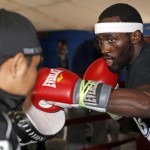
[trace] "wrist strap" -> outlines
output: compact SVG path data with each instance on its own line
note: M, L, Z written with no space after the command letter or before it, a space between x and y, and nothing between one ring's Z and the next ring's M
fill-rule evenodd
M108 102L112 87L108 85L101 83L93 81L87 80L82 80L80 84L79 93L79 106L98 111L98 110L104 112L106 112L106 109Z

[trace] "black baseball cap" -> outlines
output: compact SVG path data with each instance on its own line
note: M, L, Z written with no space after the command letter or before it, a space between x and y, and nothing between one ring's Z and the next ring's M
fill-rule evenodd
M13 56L20 52L24 53L26 55L35 55L40 54L42 53L42 49L39 42L37 35L36 30L31 22L25 17L15 12L9 11L4 9L0 9L0 64L1 64L8 59Z

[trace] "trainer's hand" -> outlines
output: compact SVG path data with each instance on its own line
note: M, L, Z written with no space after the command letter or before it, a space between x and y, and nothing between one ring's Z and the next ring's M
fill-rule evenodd
M20 145L26 145L28 144L46 140L54 137L59 133L64 126L65 122L65 112L62 110L60 110L56 112L51 112L47 113L40 110L33 106L30 100L31 99L26 99L22 107L23 108L12 110L8 113L9 116L12 121L14 128L15 131L19 140Z

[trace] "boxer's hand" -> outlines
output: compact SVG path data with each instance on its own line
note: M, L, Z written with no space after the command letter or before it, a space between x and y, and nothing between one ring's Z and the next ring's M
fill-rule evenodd
M116 73L112 73L107 66L106 61L102 58L100 58L98 59L91 64L87 69L83 77L83 79L88 80L98 81L98 82L106 84L112 86L113 90L117 85L118 81L118 74Z
M118 81L118 74L116 73L112 73L107 66L106 62L103 58L99 58L101 59L98 59L91 64L86 71L83 78L87 80L91 80L96 81L107 84L112 86L112 89L116 89L119 88ZM121 118L121 116L116 115L109 113L108 113L111 117L112 118L115 120L117 120Z
M39 71L36 82L31 93L31 101L35 107L43 111L47 112L51 112L59 110L62 108L79 107L79 105L74 103L73 99L74 95L74 89L78 82L79 78L77 75L70 71L66 69L62 68L51 69L47 68L44 68Z
M68 70L62 68L52 69L44 68L42 69L41 69L38 75L37 80L32 91L31 96L31 101L34 106L39 109L46 112L51 112L51 108L46 108L41 105L41 103L49 104L51 106L58 106L64 108L68 108L84 106L86 105L87 108L92 109L91 106L95 105L95 101L96 97L99 97L96 92L94 98L90 106L86 101L90 95L89 92L91 92L95 87L99 95L103 96L103 99L107 99L109 94L111 90L111 87L107 85L102 84L98 82L88 81L82 80L74 73ZM93 107L94 110L103 111L105 106L101 106L103 107L98 109L99 105L95 106L97 107ZM101 105L107 105L102 103L105 102L101 99L102 100Z
M105 112L107 104L111 90L111 86L99 82L87 80L82 80L75 74L68 70L61 68L53 69L43 68L39 73L37 79L37 80L32 92L31 100L33 104L36 108L43 110L43 108L41 109L40 102L44 100L46 103L51 104L62 107L63 108L77 107L81 106L84 107L98 111ZM49 112L48 108L47 110L43 111ZM107 77L106 74L105 77Z

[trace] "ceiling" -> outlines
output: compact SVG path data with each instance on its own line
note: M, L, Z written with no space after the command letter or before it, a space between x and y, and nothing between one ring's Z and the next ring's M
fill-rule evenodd
M38 31L58 30L67 29L76 29L87 30L91 31L93 29L93 25L97 22L97 19L99 15L103 10L104 9L110 5L120 2L127 3L135 7L140 12L143 19L144 23L149 23L150 21L150 0L143 0L145 1L139 0L0 0L0 6L1 8L5 8L9 10L15 11L25 16L30 19Z

